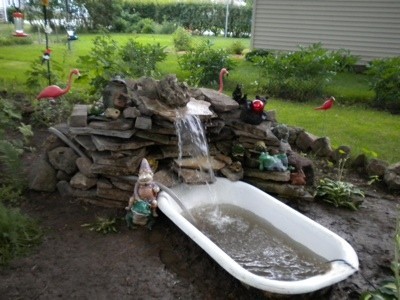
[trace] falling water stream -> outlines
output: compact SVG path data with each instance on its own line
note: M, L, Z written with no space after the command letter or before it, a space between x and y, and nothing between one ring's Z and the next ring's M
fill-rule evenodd
M326 260L295 241L265 220L248 211L236 206L226 204L222 205L212 204L205 206L201 206L188 210L185 206L184 199L178 199L179 204L183 209L183 216L245 269L257 275L276 280L299 280L325 273L330 267ZM175 123L179 148L179 159L186 157L202 160L209 160L208 143L200 119L193 115L179 117ZM214 200L217 194L209 184L210 196ZM207 171L214 179L214 174L211 166Z

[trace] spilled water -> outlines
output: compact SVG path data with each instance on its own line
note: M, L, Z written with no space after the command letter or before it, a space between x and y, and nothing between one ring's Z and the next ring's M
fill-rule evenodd
M233 259L244 268L257 275L276 280L283 280L292 281L304 279L320 274L326 273L330 267L326 260L295 241L263 219L250 212L229 204L222 204L217 211L215 206L211 205L200 207L190 210L191 215L196 221L196 225L200 230Z

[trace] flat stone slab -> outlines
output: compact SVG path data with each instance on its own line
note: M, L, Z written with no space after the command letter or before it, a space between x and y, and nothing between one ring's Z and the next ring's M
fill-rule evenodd
M234 100L230 97L224 94L212 89L205 88L201 88L199 89L205 97L207 101L211 102L211 107L217 112L225 112L237 109L239 108L239 104Z
M269 171L262 171L255 169L246 168L244 171L244 176L247 177L251 177L260 179L265 180L269 180L279 182L289 182L290 180L290 172L288 171L281 172Z
M105 121L107 122L97 121L93 121L89 123L89 127L94 129L107 130L123 130L121 131L132 129L133 127L133 120L123 119L117 119L119 120Z
M225 163L218 160L213 157L208 158L206 157L202 157L198 158L191 158L175 159L174 162L177 166L181 168L196 169L201 168L206 170L212 168L214 171L222 169L226 165Z
M71 134L76 135L100 135L114 137L126 138L130 138L135 134L136 130L123 130L125 131L114 130L96 129L88 127L70 127L69 130Z
M92 139L93 143L98 151L105 151L107 150L112 151L133 150L142 148L156 144L152 141L144 140L140 139L130 140L122 140L117 138L96 136L94 135L93 134Z

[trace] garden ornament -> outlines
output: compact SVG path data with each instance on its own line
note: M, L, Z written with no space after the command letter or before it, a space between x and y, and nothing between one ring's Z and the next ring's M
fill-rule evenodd
M332 96L326 100L321 106L314 108L316 110L324 110L324 111L328 110L332 108L335 101L335 98Z
M146 158L143 158L140 167L137 181L134 188L134 194L130 197L128 206L125 208L128 212L125 218L127 222L128 227L133 227L136 225L146 225L150 230L154 222L154 217L158 216L156 211L157 209L157 197L160 190L159 186L153 181L153 173L148 162Z
M225 68L223 68L220 70L219 81L219 88L218 92L221 93L223 92L224 83L223 80L224 76L228 76L229 75L229 71Z
M68 78L68 82L66 88L63 89L56 85L51 85L43 89L36 98L38 100L45 99L49 99L52 101L66 94L70 91L72 84L72 76L75 75L79 77L80 73L78 69L72 69L70 73Z
M267 152L261 152L260 156L259 157L259 167L260 171L265 171L263 170L270 171L278 171L282 172L287 170L288 169L287 164L287 158L286 154L282 153L273 155L271 155Z

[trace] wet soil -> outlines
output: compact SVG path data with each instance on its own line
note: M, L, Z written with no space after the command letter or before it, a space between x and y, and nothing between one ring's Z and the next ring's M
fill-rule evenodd
M115 209L106 209L77 202L73 199L61 198L58 193L42 193L29 191L21 207L22 211L39 221L44 231L43 243L39 246L27 257L15 259L8 267L0 268L0 299L215 299L282 299L276 295L265 295L260 291L243 285L224 270L167 218L161 212L152 230L142 227L132 230L128 229L123 220L126 211ZM333 286L321 293L310 295L285 297L285 299L357 299L363 291L370 290L391 275L390 264L394 257L394 237L398 210L399 198L389 194L379 185L368 185L365 180L354 174L346 176L346 180L354 183L366 192L366 198L358 211L336 208L320 202L286 202L287 204L341 236L351 244L357 252L360 262L360 270L347 279ZM91 231L80 225L94 222L98 216L118 218L118 232L105 235ZM31 154L24 157L28 169L36 154Z

